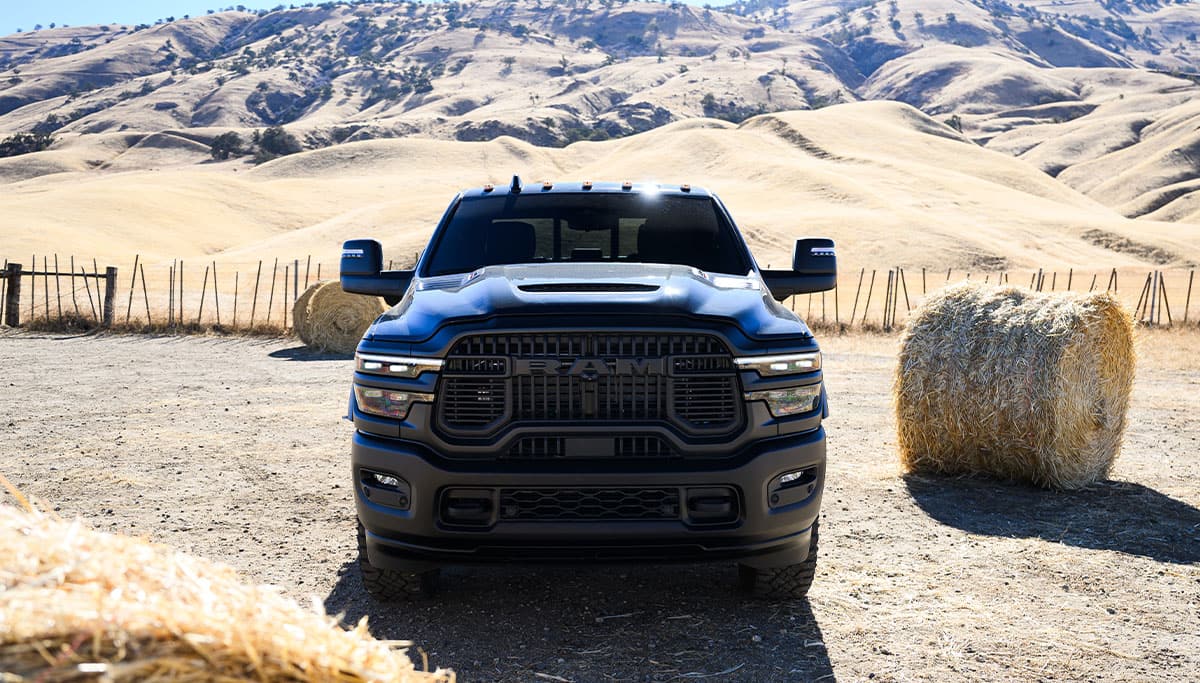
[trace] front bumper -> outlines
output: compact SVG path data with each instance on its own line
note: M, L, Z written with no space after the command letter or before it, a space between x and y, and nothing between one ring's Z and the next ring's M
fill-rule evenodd
M610 462L562 459L534 462L449 460L416 443L355 433L351 452L357 513L366 531L367 555L373 566L418 571L443 564L511 562L554 562L628 561L685 562L732 559L761 568L794 564L807 558L812 526L818 515L825 475L825 432L821 427L810 432L755 442L730 459L694 461L684 459ZM507 487L550 489L602 488L657 488L687 491L723 486L737 493L738 508L734 519L718 524L695 524L685 514L676 519L534 521L495 520L481 528L464 529L443 521L440 497L446 490L466 488L501 489ZM361 469L396 475L408 484L407 509L381 504L365 497ZM773 502L768 488L782 473L809 469L816 477L800 490L790 490Z

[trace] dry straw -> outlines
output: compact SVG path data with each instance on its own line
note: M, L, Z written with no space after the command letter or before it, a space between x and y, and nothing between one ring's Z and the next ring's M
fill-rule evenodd
M309 306L309 302L314 294L325 282L321 281L315 283L307 288L295 301L293 307L293 328L296 335L305 345L312 345L312 340L308 330Z
M388 308L379 297L345 293L337 281L321 283L308 299L307 312L305 317L304 332L309 338L308 345L326 351L338 353L353 353L366 330L375 319Z
M246 585L229 567L199 559L144 540L94 531L80 521L66 522L30 508L26 511L0 504L0 681L161 681L178 682L291 681L295 682L424 681L454 682L452 671L419 672L399 646L409 644L375 640L369 635L365 617L353 630L345 630L316 606L307 611L272 587Z
M950 474L985 474L1062 489L1076 489L1107 477L1120 447L1134 372L1135 357L1131 317L1109 294L1049 294L977 285L957 285L931 295L908 324L902 339L895 385L895 404L901 461L906 470Z

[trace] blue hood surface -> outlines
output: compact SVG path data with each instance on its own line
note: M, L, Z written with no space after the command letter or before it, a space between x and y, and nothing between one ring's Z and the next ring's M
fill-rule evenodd
M551 327L555 317L606 316L648 316L645 326L653 326L656 317L719 319L737 326L748 338L811 337L811 333L796 315L773 300L758 275L740 276L709 274L687 266L634 263L556 263L485 267L471 274L416 278L401 301L368 329L365 339L372 342L417 343L429 339L445 325L501 316L544 316Z

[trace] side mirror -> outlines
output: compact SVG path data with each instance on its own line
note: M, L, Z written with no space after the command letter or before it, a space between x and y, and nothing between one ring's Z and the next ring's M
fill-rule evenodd
M796 241L793 256L793 265L791 270L763 270L762 276L772 295L777 301L783 301L794 295L827 291L836 287L837 270L835 246L833 240L826 238L803 238Z
M382 271L382 247L377 240L351 240L344 243L340 264L340 282L343 290L352 293L380 296L391 305L399 302L415 276L415 271L409 270Z

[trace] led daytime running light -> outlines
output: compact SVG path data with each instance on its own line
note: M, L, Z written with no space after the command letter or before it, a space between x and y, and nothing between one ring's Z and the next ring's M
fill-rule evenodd
M428 358L383 356L366 354L356 354L356 370L363 373L377 375L397 377L415 378L424 372L435 372L441 369L443 363L442 359Z
M736 358L735 363L740 370L752 370L757 371L759 375L764 377L806 373L821 369L821 352L812 352L810 353Z

